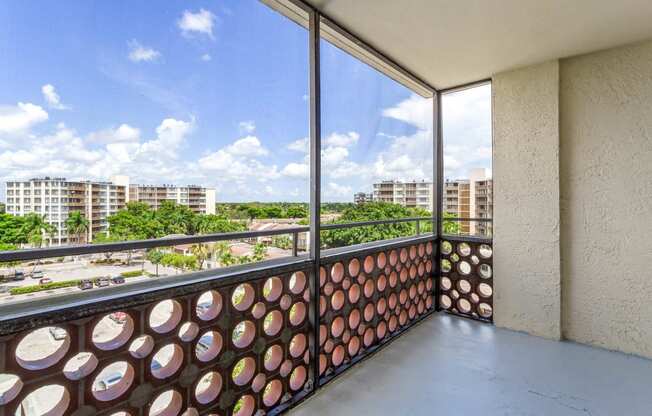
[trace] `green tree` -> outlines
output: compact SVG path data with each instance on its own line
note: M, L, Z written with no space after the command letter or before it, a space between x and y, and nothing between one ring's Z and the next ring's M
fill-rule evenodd
M16 250L19 248L18 247L12 244L0 243L0 251L11 251ZM0 267L13 268L21 264L21 261L11 261L7 262L0 262Z
M211 252L210 248L205 244L196 244L191 247L191 252L195 257L197 261L199 270L202 270L205 260L210 256Z
M398 223L394 224L378 225L332 230L322 232L322 246L327 247L337 247L407 236L415 234L416 228L414 223ZM407 208L401 205L381 202L372 202L359 205L353 205L343 210L341 217L334 223L345 223L391 219L429 215L427 211L416 209Z
M34 213L31 213L24 216L24 221L20 231L27 239L30 244L35 247L41 247L45 238L50 238L53 234L57 232L57 228L45 220L45 216Z
M178 204L172 201L162 201L158 210L154 212L154 217L162 227L164 235L179 234L192 235L196 233L195 227L197 214L196 214L187 206Z
M159 266L162 262L162 260L165 255L165 253L160 250L156 249L153 249L148 251L147 256L147 260L151 261L150 262L156 266L156 275L158 278L159 272Z
M220 215L207 215L199 215L196 217L194 229L201 234L209 234L242 231L246 230L246 224L240 222L232 221Z
M302 205L294 205L287 208L285 216L289 218L304 218L308 217L309 213L308 212L308 208Z
M0 243L16 245L27 243L27 235L24 233L25 229L24 225L25 221L25 217L15 216L8 214L0 214Z
M67 229L69 234L75 235L77 239L77 242L81 244L82 240L86 240L86 234L88 231L90 223L88 219L79 211L71 211L69 215L65 222Z
M456 218L458 217L454 214L445 212L444 213L442 221L443 234L450 234L455 235L460 234L461 228L459 221L447 221L447 219Z
M125 208L108 217L109 227L109 233L115 241L120 241L146 239L161 237L165 235L165 229L156 217L155 213L148 204L140 202L129 202Z
M6 207L5 203L0 202L0 214L4 214L6 211Z

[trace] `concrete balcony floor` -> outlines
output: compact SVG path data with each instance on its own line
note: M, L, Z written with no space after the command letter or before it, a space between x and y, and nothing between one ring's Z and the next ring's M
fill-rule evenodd
M555 342L443 314L436 314L409 331L372 357L351 369L291 412L291 416L334 415L342 416L353 415L444 415L448 416L467 415L501 416L510 415L575 416L652 415L652 361L636 357L568 342Z

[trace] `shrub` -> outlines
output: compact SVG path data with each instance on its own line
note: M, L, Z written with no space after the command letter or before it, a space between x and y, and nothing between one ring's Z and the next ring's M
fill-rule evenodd
M137 271L130 271L121 273L120 275L125 278L129 278L141 276L143 275L143 271L139 270L135 270Z
M73 287L79 285L79 280L67 280L69 281L54 282L41 285L33 285L14 288L10 289L10 294L15 295L31 293L39 292L40 291L56 289L68 287Z

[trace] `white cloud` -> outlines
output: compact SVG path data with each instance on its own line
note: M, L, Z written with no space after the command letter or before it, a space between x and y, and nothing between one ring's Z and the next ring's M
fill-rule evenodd
M191 36L194 34L206 35L213 39L213 27L215 22L216 16L211 12L202 8L198 12L194 13L188 10L184 10L182 17L177 22L178 27L180 28L184 36Z
M351 187L346 185L341 185L337 183L333 182L329 182L324 190L324 195L328 197L336 197L334 198L343 197L348 197L353 198L353 191Z
M254 121L250 120L246 121L243 121L239 123L239 129L241 133L245 133L248 134L253 133L256 129L256 125Z
M432 129L433 115L433 103L432 99L426 99L415 94L397 104L396 106L383 110L383 116L396 119L412 125L423 130L428 130Z
M138 142L141 134L140 130L127 124L122 124L116 128L111 128L90 133L88 136L88 140L94 143L107 143Z
M157 139L146 142L142 144L140 151L144 153L149 152L153 154L165 155L172 159L178 159L177 152L184 143L187 137L194 127L194 118L189 121L178 120L171 118L167 118L162 121L160 125L156 128L157 135Z
M47 112L40 106L30 103L24 103L20 102L15 106L0 106L0 133L14 133L26 130L39 123L46 121L49 117Z
M304 153L308 153L309 151L309 138L305 137L307 138L299 139L287 145L287 149L298 152Z
M50 108L61 110L65 110L69 108L61 102L60 97L56 92L55 88L52 84L47 84L42 86L41 90L45 100Z
M309 165L306 163L295 163L293 162L286 165L281 171L281 175L292 178L309 178L310 174Z
M207 62L212 60L212 56L210 54L206 53L202 55L201 58L202 61Z
M332 146L347 147L355 145L358 141L360 137L359 133L353 132L349 132L345 134L337 133L333 133L326 137L324 144L328 146Z
M226 149L230 154L238 156L263 156L268 154L270 152L265 148L263 147L260 141L257 137L253 136L248 136L241 139L237 140L226 148Z
M129 52L128 57L131 61L136 62L151 62L156 60L161 57L161 53L155 49L142 45L135 39L128 42Z

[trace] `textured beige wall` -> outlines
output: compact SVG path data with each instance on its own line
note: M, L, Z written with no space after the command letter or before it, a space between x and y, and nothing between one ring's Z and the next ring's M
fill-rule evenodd
M494 159L494 217L495 321L496 325L558 340L561 335L559 204L559 63L555 61L499 74L493 77Z
M563 334L567 339L645 356L652 358L652 42L562 60L560 64L561 156L563 310ZM505 202L496 200L496 213ZM503 180L497 172L496 181ZM496 270L497 280L502 275ZM497 246L496 257L501 252ZM498 156L501 149L495 148Z

